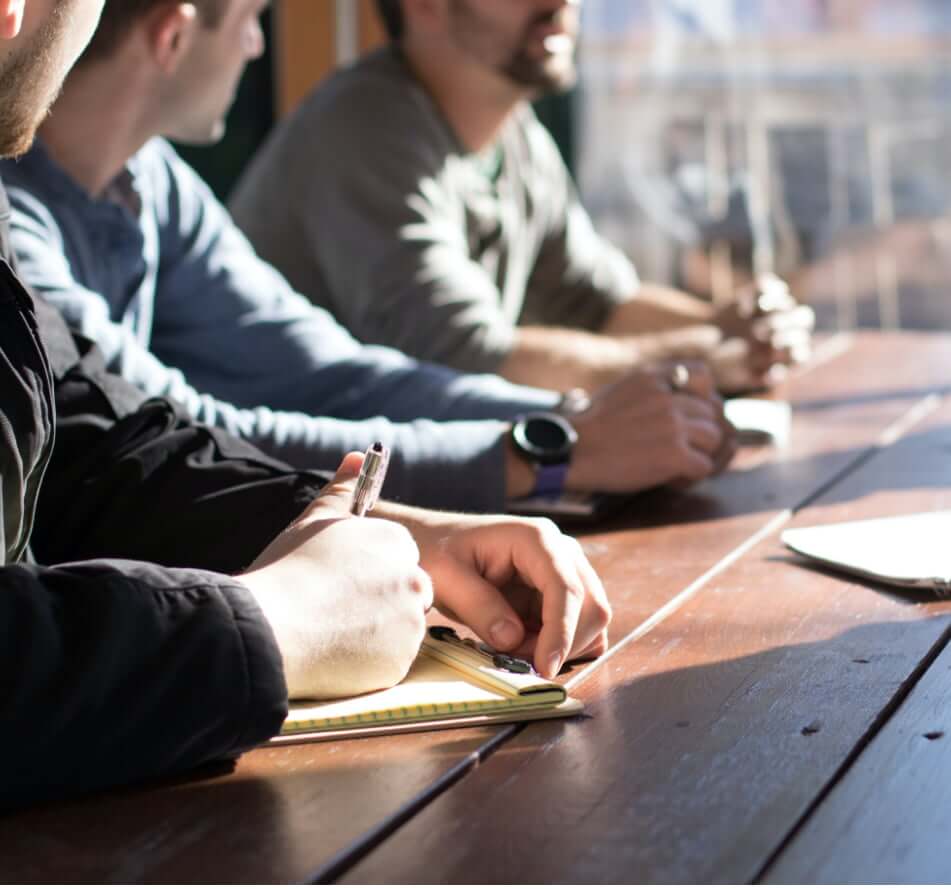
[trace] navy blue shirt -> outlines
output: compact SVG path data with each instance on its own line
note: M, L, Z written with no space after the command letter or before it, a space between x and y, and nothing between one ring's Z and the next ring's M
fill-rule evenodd
M154 139L140 150L101 200L92 198L64 172L38 143L24 159L0 164L13 204L13 239L25 281L60 310L72 327L99 344L111 369L151 395L174 398L193 418L241 436L293 466L333 468L347 451L363 449L376 439L388 445L393 453L384 496L424 506L498 512L505 507L504 420L526 411L552 408L559 398L555 393L518 386L491 375L464 375L436 365L420 363L392 349L360 345L324 310L311 305L272 267L260 259L207 187L163 139Z

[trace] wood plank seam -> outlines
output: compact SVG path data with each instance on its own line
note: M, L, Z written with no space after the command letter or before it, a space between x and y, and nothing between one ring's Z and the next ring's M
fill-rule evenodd
M641 624L620 640L603 655L564 684L573 690L590 677L619 652L677 612L715 577L722 573L758 544L776 532L791 520L796 513L867 462L875 455L905 435L941 405L942 399L933 392L917 402L879 434L874 443L860 453L832 478L793 506L776 513L761 527ZM460 781L480 763L485 761L508 740L524 728L522 723L502 731L451 769L388 819L363 835L318 870L308 883L328 883L337 880L417 813ZM842 353L837 350L830 358Z
M951 639L951 626L948 626L915 669L896 691L894 695L847 755L840 766L819 792L777 847L768 857L753 879L753 884L760 884L764 882L769 872L815 813L855 764L861 755L890 720L913 691L927 671L945 649Z
M795 514L813 504L842 481L872 459L883 450L893 444L940 407L942 400L939 395L933 393L923 398L882 432L876 442L856 457L828 480L794 506L791 511Z
M641 637L678 611L698 593L708 582L728 568L759 543L777 531L790 521L796 513L816 500L883 450L901 438L940 406L941 398L933 393L919 401L882 432L873 444L858 455L831 478L792 507L780 511L763 526L694 581L582 671L565 683L567 688L574 689L596 672L620 651Z
M334 882L364 857L387 839L430 802L453 786L489 756L506 741L515 736L526 726L522 723L507 726L446 772L438 779L402 806L388 818L360 836L326 862L304 882L308 884L329 884Z
M793 510L787 509L777 514L762 527L695 580L638 626L608 649L605 653L565 683L567 688L573 689L579 685L619 652L657 626L666 619L674 614L688 602L712 579L733 564L761 541L775 532L791 519Z

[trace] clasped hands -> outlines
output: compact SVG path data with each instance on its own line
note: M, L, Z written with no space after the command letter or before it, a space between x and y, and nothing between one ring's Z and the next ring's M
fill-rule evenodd
M764 387L786 368L806 361L810 354L812 333L815 323L815 314L809 306L798 303L783 280L773 275L763 275L756 282L738 293L736 298L715 313L714 322L722 338L712 349L709 358L719 389L727 394Z

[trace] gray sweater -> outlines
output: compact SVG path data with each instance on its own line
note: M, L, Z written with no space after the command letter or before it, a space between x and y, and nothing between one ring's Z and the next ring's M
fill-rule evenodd
M360 340L392 346L424 360L438 361L471 372L495 372L512 347L515 324L533 324L600 329L614 305L635 295L638 274L623 254L595 233L554 142L526 103L509 118L494 146L478 155L465 150L395 48L388 47L327 79L271 136L236 189L231 205L235 218L262 255L283 271L295 288L329 310Z

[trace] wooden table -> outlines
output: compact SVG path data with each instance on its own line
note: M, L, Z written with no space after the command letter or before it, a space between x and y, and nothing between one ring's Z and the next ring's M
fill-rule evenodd
M0 878L6 882L672 882L949 881L951 875L951 650L951 603L896 592L803 566L777 540L784 527L951 507L951 335L870 334L826 341L812 367L791 377L777 393L795 406L792 441L783 452L767 446L743 451L730 472L688 493L644 496L624 518L583 535L584 547L604 579L615 610L609 654L568 674L565 681L587 705L587 716L570 720L261 749L245 756L232 772L116 792L0 818Z

